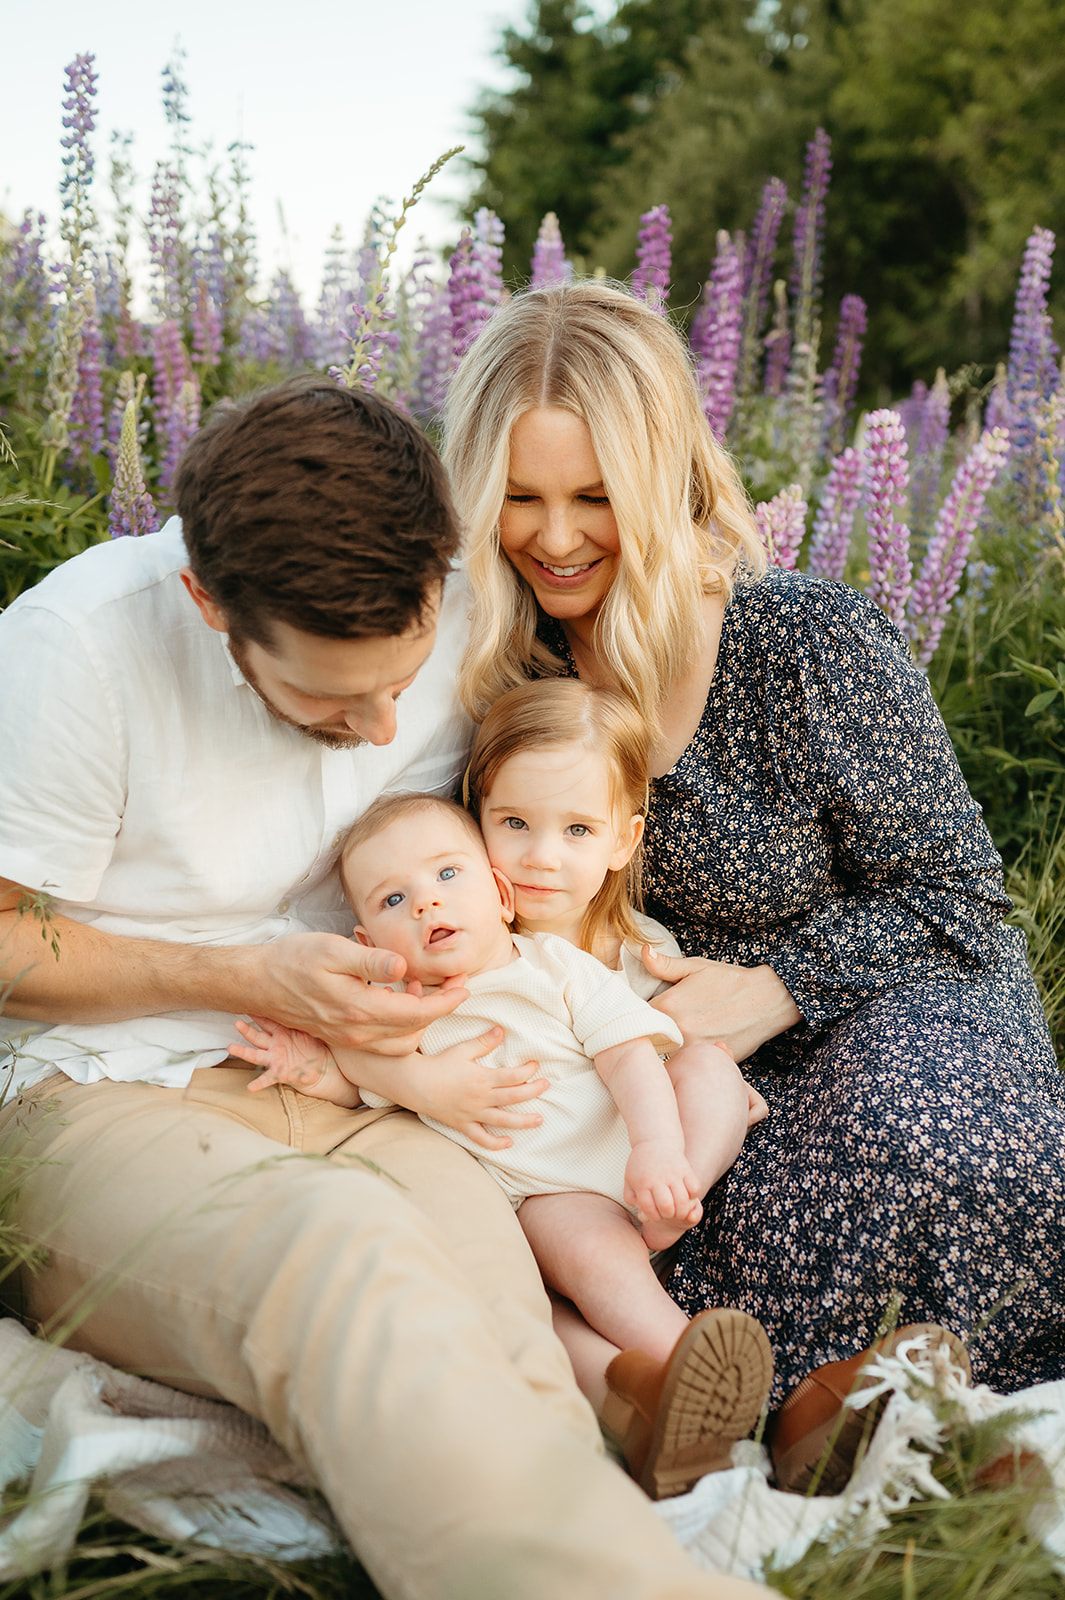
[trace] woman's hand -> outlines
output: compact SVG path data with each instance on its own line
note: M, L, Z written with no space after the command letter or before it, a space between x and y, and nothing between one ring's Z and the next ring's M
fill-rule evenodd
M699 958L679 958L660 955L648 944L642 950L644 965L653 976L674 985L650 1002L677 1022L686 1042L700 1039L723 1044L738 1062L747 1058L769 1039L786 1031L801 1020L801 1014L786 987L769 965L746 967Z

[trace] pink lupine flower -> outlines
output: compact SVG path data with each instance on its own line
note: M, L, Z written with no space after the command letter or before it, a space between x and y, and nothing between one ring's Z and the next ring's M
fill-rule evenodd
M936 519L926 553L907 608L908 630L918 665L927 666L938 645L950 606L959 588L972 543L989 491L1009 457L1009 436L1005 429L986 430L956 471L951 487Z
M843 580L856 512L860 503L864 462L862 452L848 446L831 464L814 521L807 570L814 576L836 580Z
M794 569L804 535L807 507L801 484L794 483L781 491L769 501L755 505L755 518L767 551L770 564L789 570Z
M906 605L911 591L912 570L909 552L910 534L907 524L898 517L908 502L909 478L905 432L899 413L883 408L871 413L867 419L864 447L866 463L864 487L870 580L868 587L871 596L900 628L904 626Z

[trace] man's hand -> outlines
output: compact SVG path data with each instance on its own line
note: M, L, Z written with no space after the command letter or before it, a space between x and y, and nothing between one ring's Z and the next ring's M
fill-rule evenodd
M660 955L648 944L641 951L645 967L655 977L675 985L649 1002L677 1022L686 1042L700 1039L723 1044L738 1062L746 1059L768 1040L786 1031L802 1019L789 991L769 965L746 967L699 958L679 958Z
M249 993L240 1009L276 1020L323 1040L332 1047L374 1051L385 1055L405 1055L416 1049L423 1030L435 1019L451 1012L468 995L464 987L446 987L429 996L397 992L378 986L402 979L406 967L402 957L333 934L301 933L286 935L266 945L247 947L236 954L243 957Z
M540 1126L543 1117L534 1110L517 1111L508 1108L534 1100L549 1086L546 1079L538 1076L538 1063L531 1061L518 1068L497 1069L484 1065L482 1059L502 1041L503 1030L497 1026L482 1036L460 1043L434 1056L415 1055L402 1065L402 1083L389 1091L392 1098L409 1109L455 1129L484 1150L499 1150L511 1147L514 1141L505 1135L488 1132L487 1124L494 1128L520 1128Z

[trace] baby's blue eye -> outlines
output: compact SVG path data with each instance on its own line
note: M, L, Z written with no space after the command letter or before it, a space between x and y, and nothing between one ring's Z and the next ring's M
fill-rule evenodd
M397 892L390 895L386 898L384 903L387 908L394 908L401 904L404 898L402 894Z
M457 874L457 869L453 866L448 866L440 870L438 877L438 881L448 881L454 878Z

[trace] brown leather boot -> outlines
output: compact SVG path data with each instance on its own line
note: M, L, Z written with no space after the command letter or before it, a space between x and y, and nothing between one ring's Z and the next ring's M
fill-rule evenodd
M805 1493L816 1479L816 1494L840 1494L851 1477L859 1450L870 1440L888 1399L887 1395L860 1409L843 1406L848 1396L870 1386L875 1380L862 1374L868 1362L878 1353L894 1354L901 1343L926 1334L927 1348L906 1353L914 1366L929 1366L945 1344L950 1362L970 1377L969 1357L962 1340L948 1330L932 1323L903 1326L871 1347L851 1357L816 1369L789 1394L776 1416L770 1432L770 1447L778 1488Z
M772 1355L766 1333L755 1319L737 1310L717 1307L697 1315L682 1334L667 1361L661 1364L637 1348L621 1352L607 1367L608 1398L603 1413L603 1426L619 1440L630 1474L653 1500L684 1493L704 1474L729 1468L731 1445L751 1433L764 1405L772 1379Z

